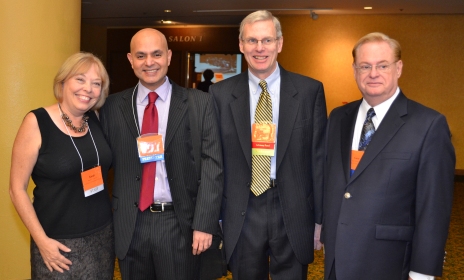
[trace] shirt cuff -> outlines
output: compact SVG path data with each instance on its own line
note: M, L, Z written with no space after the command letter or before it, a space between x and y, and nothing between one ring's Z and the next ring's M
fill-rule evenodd
M417 272L410 271L408 276L414 280L433 280L436 278L433 276L417 273Z

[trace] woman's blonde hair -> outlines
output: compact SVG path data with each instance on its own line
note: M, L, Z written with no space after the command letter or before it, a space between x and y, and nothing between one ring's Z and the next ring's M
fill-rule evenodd
M90 68L94 64L97 68L97 73L102 80L101 89L101 93L96 103L91 109L94 110L98 109L102 107L108 95L109 83L109 77L105 68L103 64L99 58L92 54L87 52L80 52L70 56L62 65L54 79L54 95L58 102L62 102L63 96L63 84L69 79L79 74L86 73Z

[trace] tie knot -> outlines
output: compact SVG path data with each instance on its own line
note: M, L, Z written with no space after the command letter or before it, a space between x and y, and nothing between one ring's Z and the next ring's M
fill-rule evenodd
M150 92L148 96L149 101L149 105L151 103L154 103L158 97L158 94L155 92Z
M367 119L371 120L376 114L373 108L370 108L367 113Z
M267 82L265 80L261 80L259 83L259 84L263 91L267 91Z

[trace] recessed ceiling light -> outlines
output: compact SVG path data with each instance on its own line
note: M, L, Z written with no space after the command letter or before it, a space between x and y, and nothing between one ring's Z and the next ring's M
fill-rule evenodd
M172 11L170 10L164 10L165 13L170 13Z
M365 10L372 10L374 8L370 7L364 7Z
M161 20L161 23L164 24L172 24L172 21L168 20Z

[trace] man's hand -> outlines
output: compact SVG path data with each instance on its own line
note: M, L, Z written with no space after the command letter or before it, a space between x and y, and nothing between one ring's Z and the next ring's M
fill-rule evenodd
M195 230L193 232L193 245L192 243L193 252L192 250L193 255L198 255L205 251L211 246L212 242L212 234L207 233Z
M315 225L314 240L314 249L317 250L321 250L323 245L320 241L320 238L322 225L316 223Z

